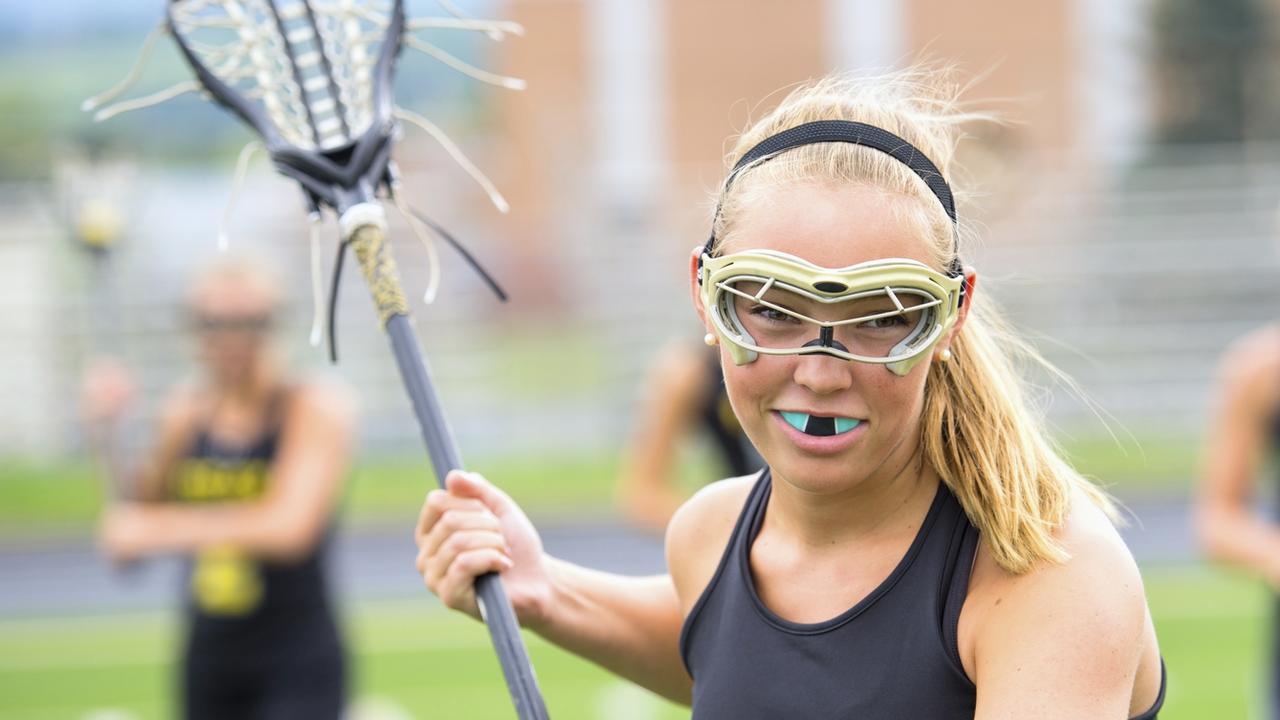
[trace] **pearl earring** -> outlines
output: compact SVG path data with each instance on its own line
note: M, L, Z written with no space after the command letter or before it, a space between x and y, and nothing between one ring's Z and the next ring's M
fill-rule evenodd
M716 346L718 343L718 339L716 335L712 333L707 333L704 337L704 343L708 346Z
M952 352L949 347L947 348L943 348L939 354L939 362L949 362L953 356Z

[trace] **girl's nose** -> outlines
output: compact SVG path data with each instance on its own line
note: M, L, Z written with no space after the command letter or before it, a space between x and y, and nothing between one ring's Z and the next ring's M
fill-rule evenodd
M848 389L852 384L852 375L849 361L824 354L807 354L798 357L793 377L795 382L818 394L828 394Z

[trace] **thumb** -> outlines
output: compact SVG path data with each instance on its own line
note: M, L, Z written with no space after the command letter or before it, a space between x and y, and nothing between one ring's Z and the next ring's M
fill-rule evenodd
M453 470L446 476L446 489L452 495L459 497L477 499L497 515L502 515L515 507L514 501L480 474L459 470Z

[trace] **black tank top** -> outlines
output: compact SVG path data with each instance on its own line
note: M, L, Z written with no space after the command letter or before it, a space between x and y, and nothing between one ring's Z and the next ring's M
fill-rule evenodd
M706 429L732 477L746 475L761 469L763 461L742 429L724 391L722 373L718 353L710 350L706 355L706 390L699 405L699 417L702 425Z
M327 592L324 561L332 532L330 527L308 556L292 562L263 560L231 546L202 548L188 562L186 601L192 645L214 654L261 656L278 656L282 653L310 651L337 647L337 636ZM193 503L245 502L257 499L267 490L280 434L280 417L286 394L282 391L270 404L266 431L256 442L239 447L221 443L212 436L207 425L199 429L186 457L171 480L172 495L179 501Z
M771 475L767 467L749 493L718 569L684 623L679 647L693 682L693 719L808 718L823 719L896 720L911 718L971 720L975 712L976 689L963 670L957 645L957 625L978 543L978 534L949 490L941 484L914 541L890 575L854 607L822 623L802 624L783 620L767 608L756 593L749 567L749 550L761 527L771 489ZM1163 700L1163 677L1159 701L1137 720L1153 720Z

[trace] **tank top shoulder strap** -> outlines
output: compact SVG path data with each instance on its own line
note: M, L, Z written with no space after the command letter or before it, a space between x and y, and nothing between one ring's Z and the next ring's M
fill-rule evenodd
M979 533L964 513L957 500L953 500L961 520L954 525L940 584L942 614L941 619L941 631L947 657L962 677L969 678L964 670L958 646L958 622L968 591L979 540Z
M1162 708L1165 701L1167 686L1167 669L1162 657L1161 660L1161 672L1160 683L1157 697L1150 709L1140 715L1134 717L1130 720L1157 720L1158 714Z
M288 414L290 404L297 392L297 388L290 384L283 384L273 389L265 408L263 431L264 436L277 434L282 429Z
M217 404L208 391L203 389L196 391L195 405L188 430L187 451L188 456L195 457L202 457L208 454L208 447L211 440L211 432L212 420Z
M723 576L740 543L750 534L749 520L758 515L759 506L768 497L771 480L770 469L766 466L760 472L745 501L723 550L717 568L683 623L679 639L679 649L687 670L689 670L688 645L690 631L714 590Z

